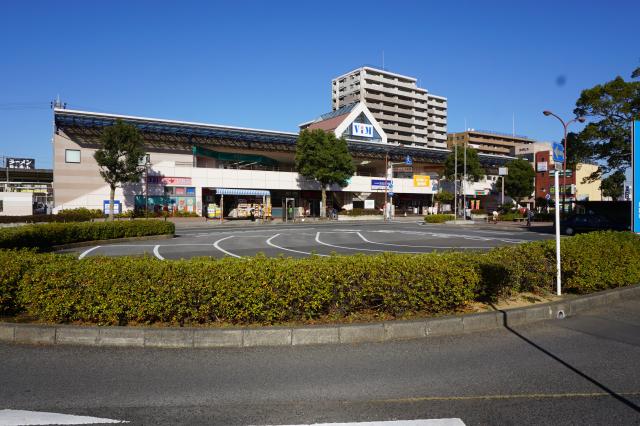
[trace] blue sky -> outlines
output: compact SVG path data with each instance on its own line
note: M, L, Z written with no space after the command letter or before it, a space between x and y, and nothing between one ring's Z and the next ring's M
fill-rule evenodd
M562 129L558 122L541 114L545 108L569 118L581 90L621 75L626 79L640 63L639 35L633 18L640 15L640 1L548 1L523 2L503 1L386 1L312 2L242 1L216 2L108 1L98 2L68 0L39 2L19 1L3 3L0 21L0 154L37 158L39 167L51 167L51 113L48 103L59 94L68 108L287 131L297 131L297 125L331 109L331 78L364 64L382 66L383 50L387 70L418 77L420 86L449 99L448 131L459 131L466 127L511 132L514 114L516 132L541 140L560 140Z

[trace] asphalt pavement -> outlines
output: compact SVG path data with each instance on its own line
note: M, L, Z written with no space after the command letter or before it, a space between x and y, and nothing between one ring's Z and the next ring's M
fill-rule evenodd
M220 225L214 222L179 225L174 239L149 239L141 241L101 244L66 250L82 258L93 256L149 255L162 259L176 259L207 256L219 258L227 256L234 257L252 256L258 253L273 256L303 257L312 255L325 256L335 253L352 255L357 253L372 254L385 252L404 253L420 253L451 250L485 250L498 246L509 245L554 237L543 226L530 229L512 226L425 224L416 220L387 223L379 221L371 222L312 222L289 225L285 224L275 225L249 223L230 226Z
M0 345L0 425L4 409L44 411L128 421L132 424L255 424L297 424L424 419L459 419L464 425L640 425L640 301L633 299L566 319L542 322L512 329L392 343L328 346L210 350L109 348Z

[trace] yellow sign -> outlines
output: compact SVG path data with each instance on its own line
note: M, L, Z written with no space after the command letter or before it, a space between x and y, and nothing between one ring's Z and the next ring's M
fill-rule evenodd
M430 187L431 185L430 180L430 176L428 175L413 175L413 186L416 187Z

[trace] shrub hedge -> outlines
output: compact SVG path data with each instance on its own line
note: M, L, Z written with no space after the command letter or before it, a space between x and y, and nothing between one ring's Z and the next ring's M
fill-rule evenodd
M89 221L96 218L100 218L104 217L103 213L99 210L95 209L78 208L76 209L61 210L58 214L44 214L20 216L0 216L0 223L36 223L59 222L82 222Z
M435 214L431 215L428 215L424 217L424 221L427 223L443 223L445 222L454 220L454 215L450 214Z
M555 271L554 241L545 241L495 249L485 253L433 253L417 255L394 254L316 257L302 259L257 257L245 259L214 259L202 258L186 261L162 261L152 258L91 258L77 261L74 257L23 250L0 250L0 312L6 314L24 313L40 320L63 322L81 321L102 324L154 323L201 324L218 322L271 324L285 321L314 319L325 315L343 317L363 312L399 315L409 312L447 313L463 307L474 299L496 298L514 291L553 291ZM602 232L580 235L562 240L564 292L582 293L640 283L640 237L631 233Z
M341 215L354 216L359 216L364 215L368 216L377 215L382 215L382 211L377 209L368 209L358 208L354 208L351 210L342 210L338 213Z
M87 241L166 234L172 234L176 231L174 223L157 220L133 220L131 221L97 222L89 223L54 223L29 225L0 229L0 248L31 248L46 249L52 246Z

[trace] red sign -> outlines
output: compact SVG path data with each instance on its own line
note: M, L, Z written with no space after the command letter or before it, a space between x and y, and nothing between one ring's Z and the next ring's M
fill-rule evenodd
M187 186L192 184L192 179L189 177L177 177L155 176L148 176L147 182L151 184L159 184L167 186Z

